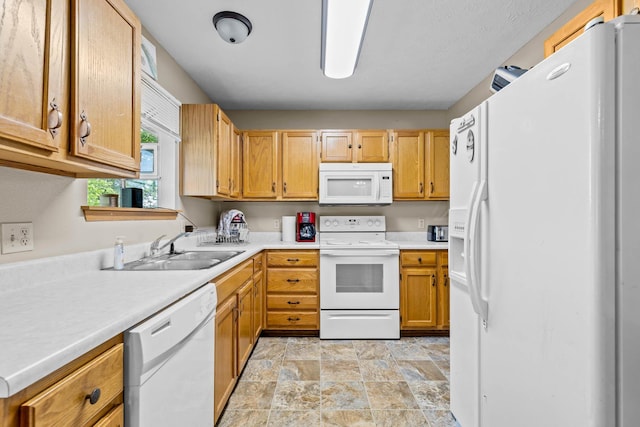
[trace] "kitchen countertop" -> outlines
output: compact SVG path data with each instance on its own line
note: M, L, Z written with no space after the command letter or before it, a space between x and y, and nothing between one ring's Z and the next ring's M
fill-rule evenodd
M0 398L9 397L75 359L98 345L130 328L215 278L226 271L265 249L319 249L319 243L281 242L271 238L261 242L258 237L254 243L239 245L220 245L199 248L193 239L185 238L177 250L244 250L241 254L209 269L181 271L117 271L100 269L112 265L113 248L103 250L16 263L0 265L0 373ZM447 249L447 243L412 240L407 237L416 233L389 233L388 239L397 242L401 249ZM149 244L126 247L126 262L145 256Z

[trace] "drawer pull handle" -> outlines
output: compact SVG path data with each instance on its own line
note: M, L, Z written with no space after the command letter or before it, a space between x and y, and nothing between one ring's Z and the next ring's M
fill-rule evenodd
M300 301L288 301L287 303L291 305L296 305L300 304Z
M420 256L418 259L419 264L420 263L422 263L422 259Z
M287 320L290 321L295 322L293 321L298 321L301 319L298 317L288 317Z
M287 279L287 282L292 283L297 283L301 280L299 279Z
M91 133L91 125L88 119L87 115L83 110L79 118L81 119L79 132L80 134L80 141L83 147L86 144L87 140Z
M97 403L100 398L101 394L101 392L100 388L95 388L90 394L86 395L85 399L88 399L91 405L93 405Z
M299 258L287 258L287 261L290 262L298 262L300 261Z

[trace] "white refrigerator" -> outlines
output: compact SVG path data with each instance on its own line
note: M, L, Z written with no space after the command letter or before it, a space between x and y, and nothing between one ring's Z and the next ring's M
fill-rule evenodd
M451 343L450 409L461 427L545 426L622 427L640 426L640 127L640 16L626 16L595 26L462 117L451 122L451 190L449 228Z

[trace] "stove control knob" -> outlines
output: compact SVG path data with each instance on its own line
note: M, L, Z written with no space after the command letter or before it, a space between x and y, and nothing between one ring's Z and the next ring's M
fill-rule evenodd
M329 220L325 220L324 225L328 227L331 225L331 221Z
M368 220L367 225L368 223L369 228L370 227L373 225L373 221L372 220Z
M333 225L337 227L339 225L338 220L334 220L333 223Z
M376 226L380 226L381 225L381 221L380 220L376 220L375 223Z

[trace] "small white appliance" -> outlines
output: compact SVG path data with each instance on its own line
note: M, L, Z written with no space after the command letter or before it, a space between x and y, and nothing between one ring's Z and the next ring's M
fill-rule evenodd
M200 288L156 315L125 333L125 424L129 427L171 427L180 425L199 426L214 426L214 322L217 299L215 284L210 283Z
M320 259L320 339L398 339L400 335L399 304L399 249L397 244L385 240L386 221L384 216L321 216L319 223Z
M640 342L638 338L640 297L640 263L636 260L640 251L640 192L637 188L640 151L637 126L640 109L640 16L623 16L591 28L467 114L451 122L451 186L449 226L450 324L450 406L461 427L549 426L636 427L640 419Z
M320 163L319 168L319 204L324 205L387 205L392 203L393 195L392 167L391 163Z

